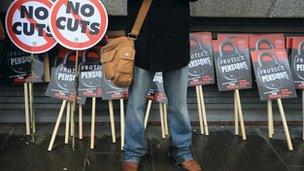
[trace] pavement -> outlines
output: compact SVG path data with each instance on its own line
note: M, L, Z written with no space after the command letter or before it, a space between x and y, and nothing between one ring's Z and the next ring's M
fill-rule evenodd
M73 150L71 146L71 140L69 145L64 145L64 127L62 123L52 152L48 152L47 149L53 127L52 124L37 125L37 131L34 142L31 136L24 136L24 125L18 124L2 124L0 127L0 170L7 171L60 171L64 170L79 171L117 171L121 170L121 157L119 127L116 127L117 139L117 143L112 143L111 133L109 123L96 124L96 134L95 149L91 150L89 146L89 133L90 129L89 125L84 125L84 140L75 140L75 149ZM285 139L285 135L281 125L275 125L275 135L273 139L267 138L267 127L254 125L246 126L247 136L247 140L243 141L241 137L234 135L234 127L227 125L211 125L209 128L210 136L200 135L197 126L193 126L193 141L191 147L194 157L201 165L204 171L213 170L226 171L242 171L246 170L269 171L273 170L277 171L284 170L304 170L304 142L302 139L302 128L299 124L290 126L290 130L294 147L294 151L289 151ZM169 138L161 139L160 125L150 125L147 131L149 146L148 153L144 157L140 165L140 171L178 171L182 169L173 166L172 160L168 156L169 142Z

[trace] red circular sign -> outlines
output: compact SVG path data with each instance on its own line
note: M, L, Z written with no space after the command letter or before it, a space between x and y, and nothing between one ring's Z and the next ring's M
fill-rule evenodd
M98 0L85 0L87 1L79 0L57 0L54 5L51 11L51 21L50 25L51 31L57 41L63 46L69 49L76 50L83 50L88 49L96 45L104 36L106 32L108 25L108 16L105 8L103 4Z
M53 4L50 0L15 0L11 5L8 10L6 17L6 21L5 24L8 35L13 43L19 48L25 52L37 54L46 52L52 48L56 45L56 41L51 35L49 25L50 10Z

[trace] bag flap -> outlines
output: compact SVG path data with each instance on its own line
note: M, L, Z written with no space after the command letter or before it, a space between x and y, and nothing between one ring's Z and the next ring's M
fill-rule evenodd
M115 55L117 51L117 49L113 49L113 50L105 52L101 54L101 63L111 62L114 58Z
M104 53L108 51L110 51L117 48L119 45L127 40L128 40L128 38L124 36L120 37L119 37L112 40L106 45L101 48L101 52Z
M129 39L126 37L122 36L122 37L117 38L113 40L108 44L102 48L101 53L101 61L102 63L111 62L114 58L118 50L119 52L121 49L125 49L125 47L130 47L131 49L134 48L134 41Z
M133 60L135 56L135 52L134 47L133 47L129 45L127 46L122 46L119 48L118 49L118 53L120 58Z

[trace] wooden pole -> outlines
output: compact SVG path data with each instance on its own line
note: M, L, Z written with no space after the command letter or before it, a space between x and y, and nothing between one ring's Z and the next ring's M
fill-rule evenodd
M200 87L196 86L196 93L197 101L199 116L200 130L201 134L204 134L204 127L203 123L202 110L201 104L200 93L199 88Z
M82 140L83 138L83 114L82 105L79 104L78 109L79 107L79 139Z
M125 130L125 121L124 106L124 100L122 99L120 99L120 114L121 120L120 118L121 126L121 149L122 151L124 146Z
M164 119L163 107L162 103L159 103L160 115L161 129L162 137L163 139L166 138L165 134Z
M75 68L74 75L75 81L74 79L75 83L74 88L73 92L74 90L75 99L73 100L71 112L71 132L72 144L72 148L74 151L75 143L75 123L74 118L76 106L77 100L77 81L78 77L77 79L78 71L78 64L79 52L80 51L76 50L75 59Z
M76 105L72 103L71 106L71 110L70 108L71 112L70 123L71 121L70 126L71 126L70 130L70 134L72 138L75 134L74 133L74 127L75 129L74 124L74 113L72 111L73 108L75 112L75 106L73 105Z
M164 103L163 105L164 115L164 121L165 131L165 135L168 136L169 134L168 122L167 109L167 104Z
M243 118L243 114L242 109L240 97L239 91L238 89L234 91L236 91L237 102L238 104L238 110L240 122L241 129L242 135L243 140L246 140L246 135L244 122Z
M67 101L65 99L62 103L60 111L58 115L58 116L55 126L50 142L48 147L48 151L52 151L52 148L55 140L56 134L57 136L58 129L60 125L61 120L66 104Z
M96 117L95 119L96 115L96 97L93 97L92 100L92 116L91 120L92 118L91 123L91 137L90 148L93 149L94 149L95 137L95 121Z
M112 142L115 143L116 143L116 139L115 126L114 114L113 105L113 101L111 100L108 101L109 105L110 120L111 126L112 138Z
M303 141L304 139L304 90L302 90L302 109L303 123Z
M151 109L153 101L154 100L148 100L148 104L147 109L145 115L144 126L146 130L147 126L148 122Z
M234 110L235 124L235 135L239 135L239 128L238 113L238 104L236 94L236 90L234 93Z
M272 101L270 100L267 101L268 115L268 130L269 138L273 138L273 133L274 135L273 130L273 120L272 105Z
M70 113L71 106L70 108L71 103L69 102L67 102L67 106L66 109L67 107L66 114L66 121L65 136L65 144L68 144L69 138L69 130L70 124L69 126L70 122L70 117L71 111Z
M50 69L49 60L49 56L46 52L44 55L44 80L45 82L49 82L50 80Z
M34 103L33 99L34 99L33 91L34 75L34 70L33 72L34 64L34 55L35 54L31 53L31 73L29 86L29 90L30 104L30 116L31 120L32 134L35 134L36 132L35 116ZM32 135L33 140L34 139L34 135ZM36 44L34 41L34 45Z
M28 95L29 97L28 92L28 84L26 83L24 83L24 96L25 112L25 119L26 131L26 135L30 135L30 121L29 117L30 119L29 114L29 102Z
M277 99L278 104L281 116L284 129L286 138L287 139L288 147L289 150L293 150L293 146L291 140L289 131L286 119L285 114L282 103L281 99Z
M202 85L200 85L199 88L200 95L200 99L202 110L203 119L205 132L205 135L209 135L208 125L206 113L205 104L203 90Z
M33 83L29 83L29 91L30 107L30 115L31 121L32 133L36 133L35 122L34 106L33 97Z

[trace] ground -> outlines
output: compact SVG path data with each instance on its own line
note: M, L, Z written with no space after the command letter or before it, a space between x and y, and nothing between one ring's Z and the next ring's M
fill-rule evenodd
M64 145L64 139L63 134L65 126L61 125L59 135L56 139L53 151L48 153L47 149L53 125L38 125L34 144L31 140L31 136L24 136L24 126L19 124L5 124L0 126L0 170L7 171L20 171L24 170L31 171L54 171L67 170L76 171L80 170L97 171L115 171L121 170L121 158L119 130L117 126L117 143L113 145L110 133L110 126L107 124L97 124L96 129L96 142L94 151L89 148L89 137L85 136L83 140L76 140L75 151L72 150L71 145ZM247 132L247 141L243 141L240 137L234 135L233 127L229 126L214 125L210 127L210 136L200 135L195 126L193 132L193 142L191 148L195 158L202 166L205 171L212 170L229 171L258 170L256 171L269 170L304 170L304 142L302 139L302 126L294 126L290 127L294 147L294 151L288 151L284 133L281 125L276 126L274 139L270 140L267 136L267 127L254 125L246 126ZM169 139L160 139L160 127L155 125L148 128L149 152L144 158L140 166L140 170L145 171L177 171L181 168L174 167L172 162L168 156L168 145ZM84 127L85 135L89 134L90 127L87 125Z

